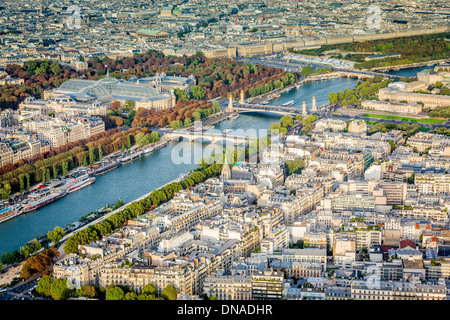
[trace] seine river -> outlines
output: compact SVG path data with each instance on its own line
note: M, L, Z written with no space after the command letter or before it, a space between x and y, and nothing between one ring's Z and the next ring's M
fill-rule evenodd
M172 159L172 151L175 146L179 149L181 143L185 148L193 145L186 142L171 142L168 146L105 174L97 177L96 182L36 211L24 214L0 224L0 254L6 251L11 252L35 237L46 233L56 226L64 227L66 224L77 221L80 217L105 205L115 203L119 198L127 203L169 182L196 167L195 163L173 164ZM329 93L354 87L358 81L354 79L341 78L337 79L318 81L307 83L298 89L294 89L271 101L271 104L279 105L290 100L295 100L294 106L302 108L302 101L306 101L307 109L311 108L312 100L314 95L318 106L328 102ZM216 125L218 130L231 129L255 129L258 133L258 129L267 129L281 117L277 115L259 114L241 114L238 119L224 121ZM414 75L423 68L401 70L393 73L403 76L410 76Z

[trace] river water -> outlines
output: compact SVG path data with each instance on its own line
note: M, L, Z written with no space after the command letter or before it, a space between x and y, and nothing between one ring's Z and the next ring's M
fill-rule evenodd
M35 237L44 234L56 226L63 227L67 224L76 221L82 216L107 204L113 204L120 198L126 203L135 199L194 169L197 165L192 161L187 163L175 164L172 160L172 156L178 154L172 150L182 147L188 148L194 146L188 142L171 142L168 146L161 149L123 166L97 177L96 182L38 210L22 215L0 224L0 254L6 251L11 252ZM340 78L338 79L316 81L303 84L299 89L294 89L271 101L270 104L279 105L290 100L295 100L294 107L302 108L302 101L306 101L307 109L311 108L313 95L315 96L317 106L327 103L329 94L347 88L352 89L358 81L354 79ZM217 124L216 128L222 131L227 128L234 129L254 130L267 129L275 122L279 120L280 116L273 114L241 114L236 120L227 120ZM403 76L410 76L414 75L423 68L401 70L393 73ZM197 149L197 157L201 158L198 153L202 151L202 145L197 141L199 148L192 148L193 152Z

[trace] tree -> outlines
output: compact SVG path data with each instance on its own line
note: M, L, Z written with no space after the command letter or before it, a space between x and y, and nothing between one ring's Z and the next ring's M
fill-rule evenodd
M269 129L270 133L278 131L279 133L281 126L281 124L277 122L273 124Z
M52 258L59 256L59 252L54 248L50 248L45 250L34 256L29 257L24 263L22 267L21 274L22 278L26 279L35 274L45 271L52 263ZM36 247L35 243L32 248L27 248L28 249L23 251L29 251L31 249L31 253L37 251L40 245ZM15 257L16 261L20 260L20 257Z
M176 300L177 298L177 292L176 288L169 284L163 289L161 293L161 297L165 299L166 300Z
M28 74L34 74L34 70L36 69L38 65L37 61L34 60L30 60L25 63L26 69L30 72L32 72Z
M112 102L111 106L110 111L113 111L114 114L116 114L115 111L119 111L121 107L121 102L118 100L116 100Z
M329 101L330 103L334 103L338 102L338 94L337 94L333 92L332 91L329 95Z
M67 280L65 279L56 279L51 285L51 286L50 290L52 299L57 300L64 300L68 298L70 294L70 291L67 286Z
M102 160L103 154L103 150L101 145L99 142L98 147L98 159L99 161Z
M280 120L282 126L287 128L291 127L294 123L294 119L290 116L288 115L283 116Z
M140 146L150 143L150 134L146 134L142 132L140 132L136 134L135 139L135 143Z
M24 175L20 175L19 178L19 192L21 193L23 192L25 187L24 184Z
M25 174L26 182L26 190L29 190L31 186L30 185L30 176L27 172L27 174Z
M144 294L140 294L137 298L137 300L157 300L157 299L154 295Z
M152 143L156 142L160 140L160 133L157 131L153 131L150 135L150 142Z
M130 149L131 147L131 138L129 134L127 137L127 149Z
M59 63L57 62L53 62L50 66L50 69L56 77L58 75L61 73L61 69Z
M156 296L158 291L155 285L153 284L146 284L142 289L141 293L144 294L152 295Z
M7 181L3 181L2 183L3 187L0 190L0 195L2 199L7 199L11 193L11 186L9 182Z
M302 170L304 167L304 163L302 159L296 159L292 161L286 161L286 165L288 168L288 175L296 174L300 174Z
M191 87L191 92L190 92L193 99L201 100L202 99L205 97L205 93L204 89L200 86L196 85Z
M190 100L188 95L182 90L178 88L177 87L174 91L174 93L176 97L177 101L182 101L186 102Z
M124 300L136 300L138 299L138 295L134 292L129 292L125 294Z
M307 66L303 68L302 67L301 74L303 76L309 75L315 72L314 71L311 67L312 66Z
M97 291L96 291L94 286L88 286L84 285L82 286L76 290L76 293L78 296L90 298L95 298L98 296Z
M183 126L183 122L179 120L175 120L171 122L170 125L174 130L178 130L182 128Z
M53 175L53 179L56 179L58 176L58 169L56 164L55 163L52 167Z
M201 121L201 116L200 112L196 111L192 113L192 117L193 117L195 121Z
M36 289L37 294L43 297L51 297L51 289L53 282L53 278L50 276L43 276L38 282Z
M6 265L12 264L17 261L16 260L13 255L8 252L4 252L2 255L1 262Z
M89 164L93 164L94 163L96 159L95 158L94 148L89 148Z
M391 148L391 152L392 152L396 149L396 145L392 140L388 140L388 144L389 143Z
M129 112L135 109L135 102L131 100L127 99L126 101L125 99L124 106L123 104L122 109Z
M212 105L213 111L213 113L217 113L219 112L221 108L220 107L220 103L218 101L214 101Z
M52 230L54 231L50 231L47 233L47 237L53 244L57 245L61 239L65 236L65 232L61 227L57 226Z
M442 88L443 84L441 81L436 81L435 86L434 84L435 88Z
M109 286L106 291L106 300L123 300L124 298L124 294L123 290L119 287L115 286Z

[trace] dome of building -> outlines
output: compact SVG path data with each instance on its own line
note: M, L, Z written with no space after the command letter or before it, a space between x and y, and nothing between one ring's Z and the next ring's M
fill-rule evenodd
M84 88L79 91L80 94L83 94L98 98L99 97L103 97L110 96L111 94L111 92L101 85L97 84L93 84L95 85L89 86Z
M107 76L96 82L98 83L95 84L99 85L105 89L108 93L112 94L114 90L114 89L119 81L119 80L112 78L108 75Z

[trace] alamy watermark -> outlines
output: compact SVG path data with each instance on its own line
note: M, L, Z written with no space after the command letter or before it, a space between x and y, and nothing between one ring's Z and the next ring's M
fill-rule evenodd
M67 277L66 282L67 287L69 290L78 289L81 287L80 276L80 274L76 275L75 275Z
M381 8L375 5L372 5L367 8L367 12L368 16L366 20L366 24L368 29L373 30L377 30L381 29Z
M72 15L68 17L68 18L66 23L69 30L78 29L82 28L81 27L81 10L80 6L72 5L67 8L67 13Z

